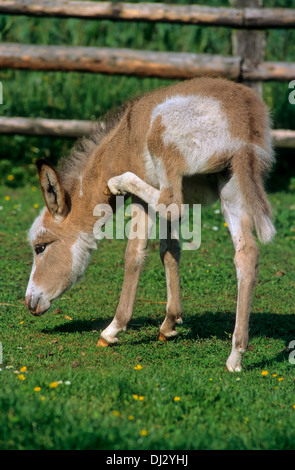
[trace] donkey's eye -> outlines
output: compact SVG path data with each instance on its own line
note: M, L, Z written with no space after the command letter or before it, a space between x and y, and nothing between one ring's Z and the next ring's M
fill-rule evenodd
M35 253L38 255L43 252L44 252L45 248L47 247L48 243L45 243L41 244L37 244L35 247Z

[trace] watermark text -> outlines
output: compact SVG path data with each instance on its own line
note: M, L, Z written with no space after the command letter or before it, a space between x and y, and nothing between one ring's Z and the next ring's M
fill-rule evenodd
M153 205L148 205L148 210L139 204L124 205L124 196L117 196L116 200L115 215L112 209L108 204L99 204L94 208L93 215L99 218L94 224L93 233L96 239L100 240L104 238L111 239L124 239L125 237L129 239L154 239L158 238L164 240L171 239L182 240L182 250L195 250L199 248L201 243L201 204L194 204L190 208L188 204L182 204L180 207L176 204L171 204L167 206L163 204Z

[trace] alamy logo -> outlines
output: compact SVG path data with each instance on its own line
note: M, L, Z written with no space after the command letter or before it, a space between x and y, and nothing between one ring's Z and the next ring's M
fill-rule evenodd
M126 237L129 239L145 239L147 233L149 239L167 239L169 235L173 239L182 240L182 250L195 250L199 248L201 243L201 204L194 204L190 210L189 204L183 204L180 209L176 204L171 204L167 207L160 204L156 206L148 205L148 222L146 228L144 208L139 204L131 204L125 208L124 203L124 196L116 196L116 205L115 218L111 207L107 204L98 204L94 209L93 213L98 219L94 225L93 232L96 239L100 240L104 238L111 239L123 239ZM167 216L168 212L174 215L171 221L168 225ZM162 215L157 220L157 210Z
M295 80L291 80L293 81L289 82L288 88L292 88L294 90L289 93L289 103L293 105L295 104Z

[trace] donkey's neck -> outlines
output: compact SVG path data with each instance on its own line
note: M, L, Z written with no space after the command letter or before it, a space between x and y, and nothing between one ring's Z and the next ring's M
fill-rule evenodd
M143 177L136 161L139 159L130 152L129 134L126 130L125 116L124 115L119 124L107 134L98 147L95 149L86 162L80 174L72 188L70 188L69 192L72 203L72 210L75 220L86 234L93 231L93 227L98 218L93 215L94 208L100 204L107 204L114 213L115 209L115 197L110 195L107 190L107 186L108 180L114 176L130 171L136 173L139 177Z

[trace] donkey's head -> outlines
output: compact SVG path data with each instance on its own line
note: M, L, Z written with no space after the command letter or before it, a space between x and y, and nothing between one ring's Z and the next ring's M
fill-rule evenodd
M34 222L29 233L29 239L34 252L34 261L26 293L26 304L33 315L40 316L48 310L53 300L59 296L82 276L89 262L91 249L95 248L94 238L81 230L81 223L71 205L72 201L64 189L59 176L55 169L43 160L39 160L37 164L40 182L46 206Z

